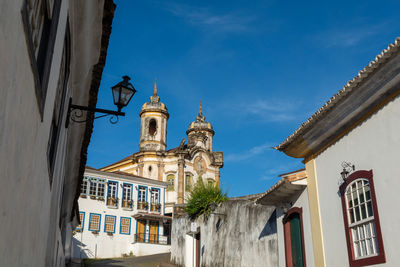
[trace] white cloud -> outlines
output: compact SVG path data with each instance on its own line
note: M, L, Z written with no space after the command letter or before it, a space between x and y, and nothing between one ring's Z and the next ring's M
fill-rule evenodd
M262 176L258 179L261 181L275 180L278 179L281 174L296 170L297 169L301 169L299 168L304 167L301 163L297 161L292 161L294 162L290 162L282 164L277 165L270 168L266 170Z
M245 115L256 115L264 121L272 122L277 121L287 121L295 119L296 111L294 109L300 105L287 101L276 101L258 100L251 103L243 103L239 105L241 111Z
M266 144L259 145L252 148L246 151L238 153L228 154L225 157L225 162L234 162L246 160L252 158L261 154L272 147L272 144L270 143L264 143Z
M173 3L165 4L165 9L175 16L180 17L184 19L191 24L198 26L202 26L206 27L211 30L223 32L241 32L246 31L250 29L249 24L255 20L255 17L240 15L236 13L218 14L214 13L210 8L193 6L182 4Z
M233 116L235 120L240 126L243 123L263 123L296 121L298 119L304 117L304 112L299 112L299 107L301 107L301 102L298 100L295 101L290 99L274 100L258 99L260 100L232 100L230 99L223 103L217 106L216 112L227 112L227 116Z
M375 25L356 28L344 29L333 29L323 33L317 35L316 38L321 42L327 47L339 46L340 47L350 47L355 46L369 38L370 38L382 32L382 29L386 28L386 23L382 23Z

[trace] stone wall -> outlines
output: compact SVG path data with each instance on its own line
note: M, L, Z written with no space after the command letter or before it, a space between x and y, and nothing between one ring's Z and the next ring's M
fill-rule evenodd
M200 266L204 267L225 266L239 267L264 266L278 266L278 253L277 238L276 215L275 208L254 204L254 201L244 200L229 200L216 209L214 213L207 218L201 217L195 221L200 227ZM187 253L187 247L192 245L187 243L187 233L190 229L190 220L184 216L173 220L172 227L171 261L179 266L191 266L193 257Z

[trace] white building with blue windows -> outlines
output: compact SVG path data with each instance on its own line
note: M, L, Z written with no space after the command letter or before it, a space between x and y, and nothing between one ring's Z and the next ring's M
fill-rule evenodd
M120 257L125 254L138 256L170 252L170 227L171 217L164 215L165 205L165 191L167 183L121 172L113 173L104 172L86 167L84 179L81 186L81 194L79 200L80 219L81 223L75 230L73 238L73 258L95 258Z

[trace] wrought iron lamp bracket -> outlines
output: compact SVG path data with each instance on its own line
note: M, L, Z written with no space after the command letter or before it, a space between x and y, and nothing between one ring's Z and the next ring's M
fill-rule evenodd
M125 113L120 111L120 109L117 111L102 109L77 105L72 104L72 98L70 98L68 108L67 117L65 123L65 128L68 128L70 120L77 123L83 123L92 120L108 116L111 116L109 120L111 124L116 124L119 120L118 116L125 116ZM83 118L84 112L91 113L102 113L104 114L99 116L95 116L92 118L88 118L88 115L86 115L86 118Z

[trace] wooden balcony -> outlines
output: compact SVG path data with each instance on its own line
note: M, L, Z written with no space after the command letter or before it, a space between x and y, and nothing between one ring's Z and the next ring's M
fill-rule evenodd
M138 207L136 207L140 210L147 210L148 206L148 203L146 202L138 202Z
M118 202L119 201L115 198L107 197L107 206L110 207L115 207L116 209Z
M124 200L126 199L122 200L122 208L128 209L132 209L133 207L133 201L131 200Z
M154 205L153 202L150 206L150 211L153 212L160 212L161 206L159 203L155 203Z

